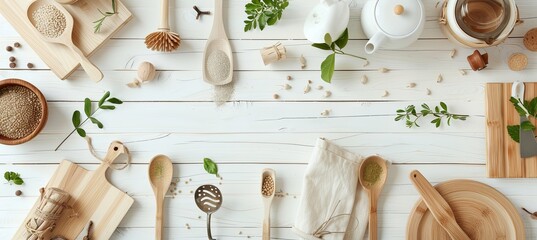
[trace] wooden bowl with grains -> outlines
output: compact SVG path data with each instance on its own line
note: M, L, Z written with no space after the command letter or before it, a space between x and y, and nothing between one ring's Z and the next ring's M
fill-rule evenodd
M9 145L18 145L29 141L39 134L46 124L48 117L48 108L46 100L42 93L33 85L23 80L17 79L0 80L0 144Z

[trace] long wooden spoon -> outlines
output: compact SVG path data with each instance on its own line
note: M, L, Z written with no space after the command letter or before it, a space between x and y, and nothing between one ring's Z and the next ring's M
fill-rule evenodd
M275 195L275 183L276 185L275 176L275 171L272 169L264 169L261 178L261 194L263 199L264 207L264 212L263 229L262 240L270 240L270 211L272 202ZM265 184L265 180L269 180L265 178L267 178L268 177L272 178L272 186L269 186ZM268 192L266 188L264 193L263 188L265 187L267 187L272 190ZM266 194L269 193L271 194Z
M157 208L156 215L155 240L162 240L163 222L163 206L166 192L167 192L172 180L173 174L173 165L171 161L167 156L161 155L156 155L151 161L149 165L149 179L154 193L156 198L156 206Z
M414 185L420 194L428 208L431 212L436 221L443 227L452 239L463 240L471 240L468 236L458 224L456 221L454 214L451 208L444 198L440 194L420 172L416 170L411 172L410 177L411 181Z
M27 12L27 16L29 20L33 26L37 26L37 24L32 16L35 10L39 9L42 6L51 5L61 12L65 18L66 24L65 28L58 37L51 38L46 36L42 34L36 29L36 30L41 37L42 35L42 39L48 42L61 44L69 48L74 54L78 59L80 64L85 71L90 77L93 80L97 82L102 80L103 76L102 72L95 66L73 42L72 37L74 22L72 15L60 4L53 0L36 0L28 7Z
M215 85L223 85L227 84L231 82L233 77L233 58L230 44L228 39L226 33L223 21L223 0L215 0L215 7L213 23L212 30L206 44L203 59L203 77L206 82ZM229 60L229 73L225 78L221 79L217 79L209 73L207 64L209 56L217 51L223 51L227 56Z
M360 173L359 177L360 183L367 192L369 196L370 202L369 227L369 240L377 240L378 236L377 231L377 208L378 198L382 190L386 180L388 172L387 165L385 160L378 156L370 156L363 160L360 166ZM380 171L379 175L377 179L368 179L365 174L370 175L374 167L378 173L379 170L378 167L380 167Z

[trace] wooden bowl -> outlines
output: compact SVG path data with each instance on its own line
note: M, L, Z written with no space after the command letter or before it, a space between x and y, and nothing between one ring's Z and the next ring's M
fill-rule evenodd
M47 102L43 94L35 86L30 83L23 80L17 79L6 79L0 81L0 89L9 86L21 86L26 88L32 91L38 98L41 105L42 113L39 125L36 128L32 133L22 138L18 139L11 139L0 135L0 144L9 145L18 145L29 141L35 137L39 134L46 124L48 117L48 109Z

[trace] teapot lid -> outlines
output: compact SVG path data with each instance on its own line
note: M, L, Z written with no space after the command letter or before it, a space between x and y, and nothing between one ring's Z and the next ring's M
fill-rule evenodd
M419 0L377 0L374 9L375 20L378 27L384 32L389 35L402 37L413 33L420 25L424 18L424 11L422 2Z

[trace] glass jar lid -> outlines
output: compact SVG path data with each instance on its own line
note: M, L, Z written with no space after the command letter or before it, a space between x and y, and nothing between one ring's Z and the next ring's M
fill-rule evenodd
M470 36L483 41L490 45L502 34L509 23L511 16L511 8L516 7L511 5L509 0L458 0L455 6L455 18L457 23L464 32Z

